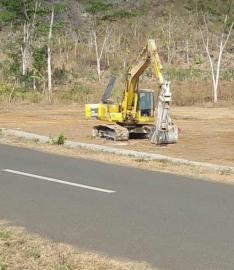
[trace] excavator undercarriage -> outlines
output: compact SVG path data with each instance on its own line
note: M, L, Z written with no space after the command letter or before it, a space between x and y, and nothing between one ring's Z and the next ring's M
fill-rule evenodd
M149 139L152 137L155 128L154 125L149 125L121 126L122 125L117 123L115 124L103 124L97 125L93 127L93 137L103 138L110 139L116 141L127 141L130 139Z

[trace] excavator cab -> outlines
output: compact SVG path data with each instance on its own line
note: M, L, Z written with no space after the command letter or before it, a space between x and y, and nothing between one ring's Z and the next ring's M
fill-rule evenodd
M140 116L141 117L145 117L145 116L149 117L153 117L154 115L154 91L150 89L140 89L138 92L138 106L137 111L139 112Z

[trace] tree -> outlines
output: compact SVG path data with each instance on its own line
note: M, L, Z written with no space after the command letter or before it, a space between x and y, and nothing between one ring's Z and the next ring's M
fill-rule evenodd
M107 25L106 29L103 42L102 43L101 49L99 49L96 32L94 29L92 32L92 34L94 42L96 58L96 62L98 78L99 82L101 79L101 61L103 54L107 41L109 38L111 34L111 31Z
M6 15L2 17L3 23L10 23L16 27L14 28L22 28L21 33L24 34L20 37L21 47L21 58L22 58L21 62L22 68L21 67L22 74L24 77L27 73L30 55L31 54L30 49L34 32L35 30L36 18L38 10L38 0L29 0L25 1L15 0L0 0L0 7L2 8L2 12Z
M203 19L205 30L203 30L200 26L200 31L202 39L203 44L209 61L212 79L213 89L213 102L216 103L218 102L218 89L220 76L221 64L223 53L226 46L230 37L234 24L234 20L228 28L227 21L228 23L228 17L226 14L224 21L220 36L220 38L218 50L218 56L216 59L212 56L210 44L210 32L209 30L207 18L203 14Z

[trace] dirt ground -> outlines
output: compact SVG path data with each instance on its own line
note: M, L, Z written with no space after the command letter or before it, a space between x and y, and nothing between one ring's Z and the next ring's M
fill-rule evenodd
M172 116L175 122L180 127L180 141L176 144L165 146L157 146L152 144L147 140L131 140L127 142L116 142L97 139L93 139L90 134L93 125L98 122L95 120L89 120L85 119L83 106L73 105L38 105L18 105L2 107L0 111L0 128L20 128L26 131L38 133L38 134L56 136L63 132L68 139L112 146L129 149L145 151L193 160L209 162L216 164L220 164L234 166L234 106L226 107L172 107Z

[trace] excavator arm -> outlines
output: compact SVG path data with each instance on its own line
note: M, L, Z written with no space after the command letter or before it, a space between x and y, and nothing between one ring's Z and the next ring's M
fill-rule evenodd
M178 130L177 126L173 124L170 115L170 104L172 100L172 96L170 88L170 83L167 79L163 74L162 70L163 70L159 56L157 52L156 44L154 40L148 40L148 48L149 52L152 56L151 57L151 65L154 72L156 76L159 80L160 86L160 90L158 98L158 103L157 110L155 110L155 129L151 137L151 143L161 144L176 143L178 140Z
M139 59L141 57L139 57L137 63L129 68L127 76L128 76L126 84L126 86L123 97L122 108L123 116L124 118L129 117L133 119L135 118L137 101L138 97L137 92L138 88L139 78L148 67L150 64L150 58L146 57L148 58ZM146 49L144 48L143 52L145 50ZM142 55L142 52L140 56Z

